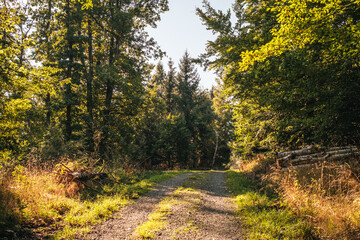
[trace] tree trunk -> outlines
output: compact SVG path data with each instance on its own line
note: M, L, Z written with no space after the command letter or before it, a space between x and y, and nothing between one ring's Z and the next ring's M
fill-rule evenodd
M46 46L47 54L47 59L50 59L51 51L50 42L49 44L50 29L50 24L52 12L52 0L49 0L48 3L48 11L46 21L47 19L46 30L46 40L47 48ZM49 126L51 122L51 117L52 113L51 108L51 98L50 93L47 93L46 96L45 100L46 112L46 126Z
M215 149L213 157L212 165L212 169L214 167L217 153L218 147L218 143L219 139L218 141L219 137L218 134L215 130L216 136L216 142Z
M100 146L100 152L103 156L108 158L110 157L108 152L107 151L110 124L111 104L113 93L113 83L112 79L108 79L106 83L105 107L105 109L103 113L103 135ZM115 42L113 37L112 36L110 41L109 60L109 64L110 68L113 66L114 62L114 44Z
M71 26L70 21L70 0L67 0L66 5L66 21L67 37L66 35L67 41L67 45L69 53L68 60L68 64L66 77L71 80L72 76L73 54L73 39ZM71 83L67 83L65 87L66 116L65 127L65 138L67 142L71 139L72 131L72 92Z
M88 114L87 125L87 135L88 151L93 152L94 150L94 142L93 137L94 133L93 120L93 48L92 43L93 39L92 34L92 24L90 16L89 15L88 24L88 45L89 69L87 81L87 110ZM92 15L92 12L88 13Z

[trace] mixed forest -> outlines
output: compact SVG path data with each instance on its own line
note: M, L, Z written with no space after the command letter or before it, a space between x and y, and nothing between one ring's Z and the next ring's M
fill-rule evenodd
M164 53L146 33L146 26L155 27L163 12L168 10L167 1L25 1L3 0L1 10L1 125L0 134L2 166L13 161L25 161L30 151L44 161L66 155L87 154L109 161L129 161L150 167L158 164L171 168L176 165L190 167L220 165L229 159L231 148L235 154L249 154L281 148L297 147L308 144L336 145L357 143L359 136L359 43L359 5L357 1L235 1L233 9L237 20L231 19L231 12L215 11L206 0L203 9L197 9L197 13L207 28L217 35L217 40L207 43L207 52L195 60L186 52L177 69L176 64L170 61L167 73L161 61L155 68L150 62L151 58L161 58ZM197 61L219 73L219 85L208 91L199 88L199 78L195 68Z
M215 41L207 41L206 52L199 56L192 56L186 51L179 63L161 61L166 54L146 31L150 27L156 28L163 14L170 9L167 0L1 0L0 4L0 184L4 191L0 193L0 209L10 199L20 199L11 195L7 188L11 180L21 184L31 169L62 172L71 168L126 169L121 173L140 181L140 177L131 174L137 170L201 169L224 167L240 159L244 161L255 156L312 145L328 147L360 144L360 0L234 0L232 9L221 11L214 9L207 0L195 11L205 27L216 36ZM209 90L201 89L197 66L214 71L218 74L217 85ZM15 200L10 208L21 213L23 205Z
M87 156L101 159L109 163L125 162L149 169L159 166L163 168L213 166L216 158L216 165L220 165L229 159L229 127L222 124L230 119L222 108L220 89L215 89L210 92L199 88L199 79L194 61L186 51L177 69L174 62L168 62L169 70L165 72L163 63L159 62L155 69L150 60L164 55L154 40L147 35L145 28L149 26L155 27L161 13L168 10L167 1L94 1L90 2L68 1L51 1L3 1L1 11L1 131L0 135L2 166L14 161L26 162L28 154L37 155L40 162L53 161L64 156ZM214 105L212 99L219 99Z

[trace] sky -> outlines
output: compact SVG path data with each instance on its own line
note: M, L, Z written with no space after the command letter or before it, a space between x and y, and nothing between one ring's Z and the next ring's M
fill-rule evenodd
M178 67L179 61L187 49L191 57L198 57L200 54L205 53L206 44L208 40L214 40L216 36L213 35L211 31L206 30L206 26L203 25L200 19L196 14L196 8L198 7L202 8L202 0L169 0L169 6L170 10L162 15L160 20L156 29L148 28L149 35L155 39L163 51L167 52L167 57L162 59L165 68L170 57ZM200 86L205 89L210 89L215 83L216 75L212 72L204 72L200 65L198 68L198 72L201 78ZM212 7L218 10L225 10L230 9L234 1L235 0L209 0Z

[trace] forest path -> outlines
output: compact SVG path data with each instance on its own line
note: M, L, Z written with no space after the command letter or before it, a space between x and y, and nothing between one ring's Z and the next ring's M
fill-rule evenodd
M147 219L148 215L153 211L156 205L160 202L162 198L169 196L178 186L193 173L186 173L177 176L171 179L165 181L155 186L149 193L142 197L138 200L122 209L117 213L113 217L113 218L96 226L86 239L101 239L105 240L118 239L129 239L136 227Z
M205 239L217 239L221 240L230 239L242 239L241 228L239 223L235 217L235 207L228 196L225 181L225 173L221 171L214 171L210 172L200 172L183 174L162 183L157 186L145 196L132 204L119 211L114 218L106 222L95 227L88 238L93 239Z

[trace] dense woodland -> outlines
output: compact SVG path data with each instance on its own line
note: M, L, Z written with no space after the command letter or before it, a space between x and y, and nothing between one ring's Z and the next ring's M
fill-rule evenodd
M206 0L197 13L207 28L217 36L216 40L207 42L207 52L200 56L191 56L186 51L180 63L168 62L168 72L161 61L154 67L151 59L161 59L164 53L146 31L147 26L154 27L168 7L168 0L94 0L90 1L60 0L32 0L26 1L2 0L0 6L0 85L0 150L1 168L11 167L15 163L56 161L62 157L89 157L111 163L126 163L145 168L190 168L220 166L229 161L230 156L248 156L255 153L314 144L333 145L358 144L360 132L360 86L359 82L360 2L356 0L287 0L237 0L228 12L216 11ZM200 89L196 63L217 71L219 78L218 84L210 91Z
M234 0L232 10L219 12L206 0L196 13L204 26L216 36L215 41L208 41L206 51L199 57L185 51L180 62L164 61L165 53L147 33L147 29L156 27L164 12L169 10L169 0L0 0L0 239L82 239L97 224L113 217L114 213L150 190L155 184L176 176L183 180L183 185L169 188L157 205L149 218L150 224L136 226L140 238L159 238L171 216L200 217L201 221L186 221L185 225L174 230L178 234L194 232L193 237L182 239L194 239L210 212L231 216L227 211L214 210L214 201L206 199L221 196L226 182L233 195L237 210L236 227L240 227L241 237L252 239L360 239L359 197L360 179L358 152L360 131L360 0ZM215 71L218 75L217 85L208 91L199 87L198 66ZM217 217L212 221L224 225L205 226L210 229L223 230L230 234L236 234ZM232 166L238 171L192 171L180 169L206 169ZM295 152L311 155L299 157L292 150L310 145L307 149ZM287 168L303 161L307 163L300 168ZM212 190L203 195L200 186L205 186ZM274 153L279 157L275 165ZM155 171L170 169L181 171Z
M220 89L215 88L210 92L199 88L200 79L193 58L186 52L177 67L171 60L168 64L169 70L165 71L162 61L156 67L151 64L151 58L159 59L164 55L155 42L145 31L146 27L156 27L156 22L160 20L160 15L169 8L166 0L142 1L114 0L85 2L68 0L64 1L14 1L4 0L1 4L1 92L0 101L1 117L0 140L1 162L3 167L18 162L36 161L40 163L51 161L57 161L62 157L89 157L103 160L108 163L130 164L142 168L151 168L200 167L219 166L229 160L230 148L226 145L230 140L231 129L229 125L230 115L223 109Z

